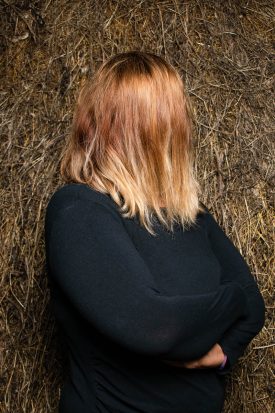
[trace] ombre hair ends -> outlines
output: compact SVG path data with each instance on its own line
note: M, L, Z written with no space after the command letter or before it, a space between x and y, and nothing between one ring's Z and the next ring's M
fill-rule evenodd
M71 132L62 150L60 168L61 176L65 182L83 183L98 191L108 194L115 201L124 217L130 218L138 215L139 221L151 234L155 236L154 225L155 216L167 230L172 231L174 222L181 224L183 230L196 222L197 213L204 211L199 201L200 187L194 175L193 164L192 128L190 104L182 79L176 69L162 57L153 53L142 51L130 51L114 55L102 63L92 77L87 79L80 91L74 113Z

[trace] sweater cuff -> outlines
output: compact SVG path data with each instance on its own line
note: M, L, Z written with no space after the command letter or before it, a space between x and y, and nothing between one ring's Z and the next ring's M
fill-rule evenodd
M230 358L228 354L225 354L226 357L225 358L222 364L217 368L216 367L216 372L220 375L225 375L229 374L232 370L232 364L230 362Z
M224 354L224 359L220 366L219 365L218 370L222 370L224 367L227 361L227 356L228 355Z

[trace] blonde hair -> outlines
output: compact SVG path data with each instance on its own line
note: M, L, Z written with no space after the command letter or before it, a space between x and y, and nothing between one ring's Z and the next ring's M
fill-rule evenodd
M194 176L193 167L193 151L191 135L192 126L190 106L181 77L173 67L162 57L153 53L141 51L129 51L114 55L102 64L92 77L88 79L80 91L73 118L71 134L62 152L60 170L63 181L70 182L85 183L95 190L109 194L119 207L120 211L124 217L130 218L138 214L140 222L151 234L156 235L153 228L154 214L167 230L173 230L173 223L180 223L183 229L196 223L197 213L203 211L198 198L200 187ZM163 208L159 203L166 204Z

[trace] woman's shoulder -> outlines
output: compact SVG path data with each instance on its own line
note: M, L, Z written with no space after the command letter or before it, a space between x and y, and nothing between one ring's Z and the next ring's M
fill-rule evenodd
M210 212L206 205L200 200L199 203L201 208L202 207L203 209L204 210L199 213L206 214L210 213Z
M199 226L207 230L208 231L211 223L211 219L212 215L210 211L206 205L201 201L199 201L200 207L201 209L198 213L197 217L197 221L199 224Z
M86 184L82 183L66 183L60 187L55 190L50 197L47 205L46 210L47 215L55 214L59 211L63 210L72 206L83 205L87 205L91 208L99 204L104 207L112 211L117 210L118 212L118 206L108 194L98 191Z

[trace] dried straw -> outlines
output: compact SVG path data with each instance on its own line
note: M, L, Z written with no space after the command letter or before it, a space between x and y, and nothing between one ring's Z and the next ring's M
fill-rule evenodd
M272 368L273 354L272 335L273 283L272 272L274 236L274 202L272 190L274 186L274 158L272 104L274 61L272 62L274 41L273 32L274 4L269 1L246 0L208 1L191 0L187 1L99 1L77 0L70 2L64 0L54 1L2 0L0 7L1 31L1 133L1 192L2 206L1 227L1 348L1 413L48 413L56 411L62 377L62 350L58 346L58 335L54 319L48 308L49 292L45 271L44 235L43 230L45 207L51 194L61 183L58 173L58 157L70 127L76 95L82 83L104 59L117 52L134 49L149 50L160 53L178 69L184 80L193 104L195 121L196 172L204 190L204 201L248 262L265 300L267 311L265 327L249 346L228 379L225 413L272 413Z

